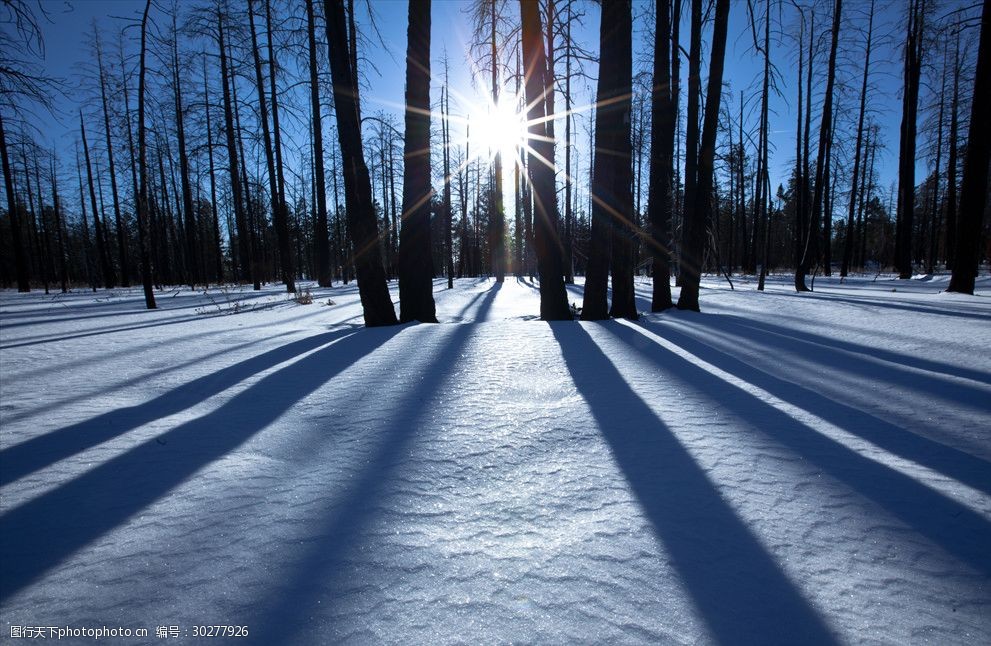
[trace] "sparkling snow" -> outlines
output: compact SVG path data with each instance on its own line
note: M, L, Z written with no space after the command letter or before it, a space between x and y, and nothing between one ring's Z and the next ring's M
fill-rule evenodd
M751 281L705 280L700 314L675 311L604 323L539 322L537 288L531 281L470 279L435 284L439 324L363 329L355 285L313 290L314 303L300 306L275 287L158 292L159 311L145 311L139 289L50 295L0 292L0 642L21 626L146 628L151 637L109 643L158 643L155 627L178 626L189 643L196 625L248 626L249 636L224 642L268 644L371 643L904 643L991 644L991 279L981 278L976 297L945 293L946 279L819 278L812 294L795 294L784 275L759 294ZM649 311L650 283L638 278L638 307ZM569 296L581 305L580 285Z

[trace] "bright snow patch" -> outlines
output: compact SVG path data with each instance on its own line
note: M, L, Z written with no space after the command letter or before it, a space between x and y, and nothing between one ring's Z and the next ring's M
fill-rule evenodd
M922 281L818 279L813 294L794 294L784 276L759 294L750 282L705 281L701 314L670 311L631 322L543 324L533 283L463 279L450 291L435 283L439 324L363 329L354 286L313 290L314 304L298 305L275 288L160 292L158 311L145 311L139 290L59 295L0 293L0 584L3 639L19 626L147 628L154 643L156 627L178 626L191 642L197 625L248 626L249 636L233 643L833 643L989 643L991 627L991 301L945 293L945 277ZM650 285L638 283L639 308L647 311Z

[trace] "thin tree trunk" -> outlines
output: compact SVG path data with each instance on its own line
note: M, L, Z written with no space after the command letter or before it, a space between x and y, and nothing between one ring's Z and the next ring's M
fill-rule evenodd
M322 287L330 287L332 283L332 275L327 216L326 187L324 164L324 153L317 56L314 0L306 0L308 31L310 90L311 108L313 128L314 165L316 203L316 215L314 231L314 247L318 285Z
M957 177L958 155L958 132L960 57L960 38L958 33L956 38L954 64L953 93L951 106L947 178L947 190L945 198L946 206L946 270L952 270L955 263L957 236Z
M697 165L698 175L691 202L686 189L686 211L684 217L684 244L682 264L685 274L677 308L684 310L699 311L699 292L706 228L710 220L716 133L721 95L729 6L729 0L716 0L716 5L711 44L711 53L704 119ZM700 0L693 0L693 25L695 12L701 12ZM686 176L690 167L686 165Z
M827 166L831 141L830 135L832 124L832 102L837 48L842 4L842 0L835 0L833 11L833 20L830 53L827 71L827 82L820 128L815 180L808 228L801 260L795 274L795 287L798 292L810 291L805 283L805 278L809 270L811 261L819 257L818 241L821 231L819 227L828 174Z
M110 289L116 286L116 281L112 265L107 252L106 241L97 202L89 150L81 111L79 112L83 152L86 165L89 193L93 213L94 231L95 241L105 288Z
M178 56L178 31L176 27L176 16L173 14L173 37L172 60L178 151L183 213L185 225L185 242L186 260L185 265L187 284L194 290L196 282L204 282L200 269L199 256L196 251L196 214L194 209L189 169L189 161L186 148L184 110L182 99L181 79Z
M391 301L381 260L381 248L372 199L371 186L363 152L358 107L358 90L355 73L348 55L343 0L325 0L329 57L334 87L335 111L344 166L345 190L350 231L355 249L355 260L360 298L363 306L365 325L370 326L397 324L394 307Z
M15 259L15 270L18 292L26 293L30 291L30 286L28 264L28 259L24 249L19 217L14 192L12 171L9 161L9 157L4 120L0 114L0 159L2 159L2 168L5 180L5 187L12 238L12 243Z
M915 200L915 166L918 101L923 49L924 17L926 0L913 0L909 9L908 33L905 48L903 106L900 134L898 203L896 225L896 242L895 263L901 279L909 279L912 275L912 247Z
M855 209L857 201L857 190L860 173L866 105L866 98L872 46L874 7L874 0L870 4L868 30L860 102L853 172L851 185L847 225L843 257L840 274L841 278L847 276L852 260L854 244L854 225Z
M672 183L674 138L676 117L672 96L671 57L680 54L671 50L671 0L659 0L656 6L653 77L652 86L651 143L648 197L648 215L651 227L651 245L653 281L651 311L660 312L673 306L670 284L671 240L670 228L673 197Z
M145 107L146 39L148 13L150 9L152 0L146 0L146 4L143 14L141 25L141 39L139 73L138 106L138 159L140 190L138 198L138 213L139 249L144 296L147 309L155 309L156 305L152 288L152 273L149 253L147 243L148 197L146 151Z
M97 62L99 70L99 75L101 98L103 112L109 171L110 177L116 229L120 267L121 287L130 287L129 268L129 261L127 247L127 230L121 214L120 203L112 141L108 103L106 92L106 79L105 72L102 62L102 49L97 35Z
M235 221L237 232L237 264L240 271L237 277L241 282L252 282L254 271L249 244L248 222L243 199L235 130L234 125L231 90L230 83L234 82L228 66L227 47L224 36L223 16L218 12L218 47L220 54L221 78L223 93L226 139L233 206L235 214ZM232 240L232 256L234 255L233 242Z

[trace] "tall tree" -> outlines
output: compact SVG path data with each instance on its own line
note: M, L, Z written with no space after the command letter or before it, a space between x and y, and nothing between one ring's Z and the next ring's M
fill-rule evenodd
M91 160L82 113L81 110L79 114L83 150L86 166L89 192L93 214L94 234L104 287L109 289L115 287L116 283L115 275L108 251L106 236L97 202Z
M177 16L172 14L172 76L175 111L182 203L184 223L186 266L186 278L190 287L194 288L197 281L201 281L200 257L196 250L196 215L194 211L192 189L185 131L185 119L178 45L179 33L177 26Z
M958 30L955 36L955 49L953 75L953 90L950 108L950 125L947 176L947 190L945 198L946 206L946 268L952 270L955 263L955 258L957 238L957 186L959 107L960 51L960 34Z
M825 192L828 187L828 168L831 140L833 96L837 50L842 4L842 0L835 0L833 8L833 17L829 60L827 70L827 80L820 126L815 178L808 228L801 260L796 268L794 284L797 292L809 291L805 279L813 259L818 259L823 205Z
M529 154L528 165L529 180L533 188L534 212L534 240L540 284L540 316L542 320L568 320L572 318L568 303L563 273L562 250L554 219L556 212L556 191L553 168L548 162L553 156L553 142L547 135L546 103L542 99L547 88L547 68L542 40L540 14L535 0L520 0L522 45L525 74L525 100L528 107L526 117Z
M104 128L112 196L117 237L121 284L124 288L130 286L129 266L129 258L127 246L127 231L121 213L116 171L111 132L110 114L107 95L107 80L102 55L102 46L98 31L94 26L94 37L97 59L102 108L104 120Z
M656 5L651 117L651 143L648 198L648 215L650 223L653 284L651 309L654 313L673 307L670 283L670 228L673 199L672 185L675 124L676 118L673 101L670 64L672 55L671 43L671 0L659 0ZM680 55L676 50L674 56Z
M370 178L364 156L358 108L359 90L349 54L343 0L324 0L328 45L328 55L332 74L337 130L343 159L346 203L350 232L354 246L356 271L365 324L370 327L398 323L390 296L381 259L381 247L372 197Z
M678 309L699 311L699 291L706 232L711 213L715 143L721 94L729 7L729 0L716 0L711 45L711 51L704 117L696 169L686 165L686 187L689 174L696 170L697 176L693 192L690 197L687 187L685 201L682 265L684 274L681 293L677 305ZM701 0L693 0L693 53L695 49L696 14L701 14Z
M983 0L980 37L976 68L967 147L960 193L960 217L957 226L956 256L948 291L973 294L980 256L978 246L981 235L981 225L987 200L989 155L991 151L991 130L987 117L991 110L991 0Z
M332 282L329 235L328 230L322 123L317 56L315 14L314 0L306 0L311 109L313 136L314 174L316 205L316 216L314 230L314 248L317 282L322 287L330 287Z
M863 146L864 124L868 83L872 45L874 12L875 2L871 0L868 18L867 34L858 121L851 185L845 241L840 276L846 278L852 261L854 244L854 220L857 201L857 188L860 177Z
M263 137L263 146L267 165L272 212L275 225L279 251L279 262L282 269L282 279L289 293L295 292L287 219L287 209L283 200L283 191L277 172L277 166L269 120L268 102L262 70L261 55L257 39L254 17L254 0L248 0L248 14L260 115ZM275 70L270 61L269 73L274 82ZM270 46L272 35L269 31L268 37Z
M630 43L632 26L630 3L626 0L603 3L601 14L599 78L597 84L595 126L595 151L591 191L593 203L588 263L581 320L601 320L609 317L608 298L608 283L610 268L620 266L620 272L613 270L613 316L636 318L629 253L629 235L632 221L631 112L632 65Z
M138 197L138 209L139 250L144 297L147 309L156 309L156 304L152 287L152 273L148 243L148 223L149 197L146 156L145 97L146 93L146 45L148 16L152 0L146 0L141 23L138 101L138 170L140 191Z
M231 200L233 204L237 237L236 255L232 240L232 254L240 271L237 277L240 281L252 282L255 271L251 260L252 254L249 246L250 236L248 230L248 223L242 191L242 182L239 163L233 112L231 86L233 82L233 73L228 64L227 49L225 34L225 13L219 9L216 16L218 28L217 33L220 64L223 102L229 175L231 187Z
M408 7L408 33L407 56L402 226L400 230L399 267L400 321L437 322L432 289L433 268L431 258L430 203L433 193L430 174L430 16L431 0L410 0Z
M904 54L902 117L900 132L898 192L896 231L895 265L901 279L912 278L912 245L915 202L915 174L917 119L920 81L924 50L924 36L927 0L911 0L908 10L907 33Z

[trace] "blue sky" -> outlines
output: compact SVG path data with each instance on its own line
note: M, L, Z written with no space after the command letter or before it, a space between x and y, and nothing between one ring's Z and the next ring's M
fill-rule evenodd
M121 22L111 16L140 16L143 0L46 0L44 4L52 21L44 25L47 51L46 66L50 74L71 78L78 73L78 64L89 57L84 42L93 19L108 30L119 28ZM900 73L902 2L895 0L881 5L875 26L875 39L881 41L875 52L869 104L882 128L886 149L879 159L882 189L896 178L901 79ZM398 117L403 95L407 8L404 0L371 0L386 50L375 40L363 53L376 64L377 74L366 68L368 87L363 98L367 111L394 111ZM774 97L771 104L772 158L772 183L785 182L791 167L794 147L795 55L791 37L795 24L794 11L788 4L775 17L775 28L785 30L785 36L772 46L772 60L781 72L781 97ZM484 105L482 91L471 88L467 49L472 35L467 3L460 0L434 0L432 15L434 74L439 80L440 60L445 48L450 59L452 95L466 97L471 104ZM753 54L745 2L733 0L724 80L729 84L732 94L724 94L724 102L731 101L737 113L741 88L748 97L749 125L756 124L758 104L755 96L763 63ZM867 3L847 1L844 9L845 51L841 52L841 76L855 88L845 99L851 114L841 115L843 125L854 123L862 57L863 38L853 30L865 28L867 22L860 20ZM589 51L597 52L599 9L591 2L584 5L584 24L573 26L573 38ZM649 69L649 50L645 38L647 4L635 2L634 57L644 69ZM71 117L45 130L68 145L75 136L75 121ZM824 78L827 42L824 42L816 82ZM927 162L921 151L917 165L917 182L927 171ZM683 20L683 47L687 48L688 15L687 0ZM927 141L925 129L920 127L920 151L924 150ZM594 80L578 81L579 95L584 86L594 89ZM822 15L816 29L823 34L828 26ZM75 111L71 97L64 105L71 116ZM453 106L453 112L464 114L469 106ZM588 144L580 143L579 157L585 154ZM597 72L592 64L586 70L593 78ZM580 126L577 139L584 142L583 130ZM822 88L815 95L818 110ZM432 99L437 100L440 91L433 90ZM818 127L818 118L814 118L813 131Z

